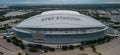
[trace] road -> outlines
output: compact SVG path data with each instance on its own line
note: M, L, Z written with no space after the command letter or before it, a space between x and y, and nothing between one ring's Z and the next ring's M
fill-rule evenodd
M17 55L19 51L22 51L20 48L16 46L11 43L6 42L6 40L0 38L0 52L3 52L4 54L5 55Z

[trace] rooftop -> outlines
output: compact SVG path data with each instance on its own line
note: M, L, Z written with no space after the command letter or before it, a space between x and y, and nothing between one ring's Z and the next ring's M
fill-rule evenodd
M33 28L79 28L94 27L101 27L105 26L105 25L91 17L81 14L75 11L63 10L55 10L51 11L48 11L44 12L41 14L39 14L35 16L29 18L23 21L16 26L17 27Z

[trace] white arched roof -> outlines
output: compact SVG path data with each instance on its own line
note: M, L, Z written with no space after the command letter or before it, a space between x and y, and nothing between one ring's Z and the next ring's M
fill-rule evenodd
M29 18L23 21L16 26L17 27L32 28L82 28L97 27L101 27L105 26L105 25L91 17L84 15L81 14L75 11L63 10L56 10L54 11L55 10L51 11L43 12L43 13Z
M63 14L76 15L80 15L79 12L68 10L50 10L52 11L47 11L42 13L41 15L56 15Z

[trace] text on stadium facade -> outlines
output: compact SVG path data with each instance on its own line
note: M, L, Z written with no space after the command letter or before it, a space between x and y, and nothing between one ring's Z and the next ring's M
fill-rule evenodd
M80 18L76 17L63 17L59 16L61 17L52 17L42 18L41 21L45 21L54 20L73 20L80 21Z

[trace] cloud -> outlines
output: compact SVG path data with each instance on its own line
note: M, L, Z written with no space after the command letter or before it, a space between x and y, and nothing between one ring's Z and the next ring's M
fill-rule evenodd
M103 4L120 4L120 2L103 2Z
M113 3L111 2L115 3L119 3L120 1L120 0L0 0L0 3L7 4L92 4L105 3Z
M26 4L24 3L29 4L27 3L32 4L88 4L91 3L89 4L93 3L97 3L99 1L93 0L18 0L20 1L14 0L6 2L5 1L5 0L3 1L8 4L13 4L11 3L16 4L14 3L19 4ZM6 1L7 1L8 0L6 0Z

